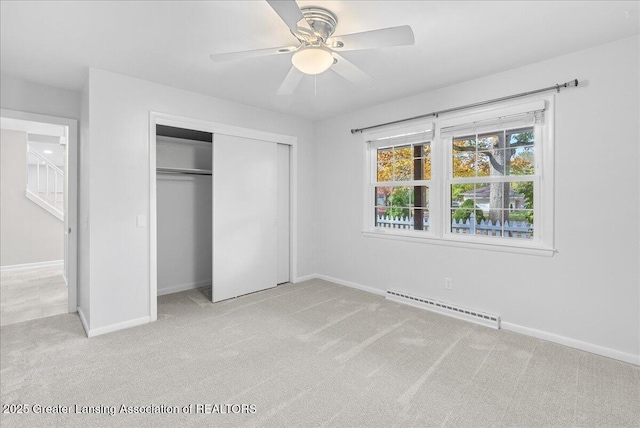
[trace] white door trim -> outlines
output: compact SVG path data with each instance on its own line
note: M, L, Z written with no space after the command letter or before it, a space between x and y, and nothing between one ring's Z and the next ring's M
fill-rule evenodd
M149 130L149 247L150 254L149 277L149 308L150 318L152 322L157 320L157 218L156 185L156 125L170 126L219 134L227 135L285 144L291 146L290 160L290 277L293 282L297 276L297 141L297 137L265 131L190 118L158 112L150 111Z
M78 265L77 248L78 224L77 226L78 204L78 121L74 119L39 114L5 109L0 109L0 117L59 125L68 127L67 169L65 173L68 184L68 191L65 197L65 225L72 231L68 236L66 261L69 267L67 271L68 297L68 309L70 313L77 312L77 292L78 288L77 279Z
M290 222L291 209L290 196L290 190L291 182L290 178L291 160L291 146L281 144L277 144L277 225L277 283L279 284L292 281L291 274L290 257L291 248L290 235L291 231Z

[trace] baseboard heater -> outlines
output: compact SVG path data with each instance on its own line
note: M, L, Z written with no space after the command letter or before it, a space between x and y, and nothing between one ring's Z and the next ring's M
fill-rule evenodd
M500 316L489 314L474 310L431 299L417 296L395 290L387 289L385 297L389 300L417 307L457 318L469 321L496 329L500 329Z

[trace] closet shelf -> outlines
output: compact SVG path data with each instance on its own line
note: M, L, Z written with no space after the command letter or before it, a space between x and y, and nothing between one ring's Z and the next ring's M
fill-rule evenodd
M212 175L212 170L202 169L181 168L167 167L157 167L156 170L157 173L180 174L203 175Z

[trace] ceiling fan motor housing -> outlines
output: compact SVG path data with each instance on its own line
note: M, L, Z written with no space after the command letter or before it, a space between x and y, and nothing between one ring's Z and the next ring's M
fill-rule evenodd
M337 16L331 11L325 8L314 6L310 6L308 7L303 7L300 9L309 25L313 30L316 37L315 43L320 41L324 44L327 40L334 32L338 23Z

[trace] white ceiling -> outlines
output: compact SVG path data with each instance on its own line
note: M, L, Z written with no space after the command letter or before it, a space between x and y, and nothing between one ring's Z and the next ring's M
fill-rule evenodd
M217 64L209 60L209 54L287 45L296 42L285 25L265 1L138 1L1 2L0 70L3 74L57 87L80 91L89 66L246 104L314 119L323 118L502 71L639 34L639 1L534 1L530 2L500 1L493 2L413 1L298 1L299 5L320 5L336 12L339 20L336 35L407 24L413 28L416 41L414 46L341 53L349 60L379 81L379 85L367 91L357 88L330 70L316 77L305 76L293 95L276 97L276 92L290 67L289 55L257 58L238 62ZM576 76L562 76L566 81Z

